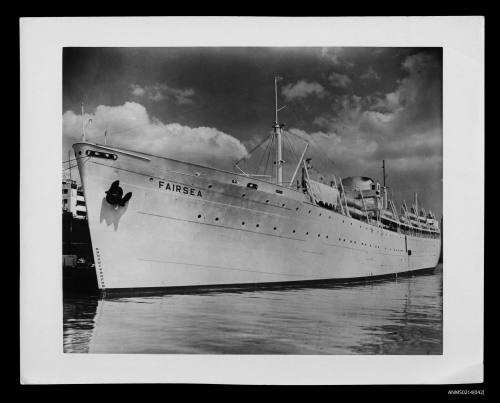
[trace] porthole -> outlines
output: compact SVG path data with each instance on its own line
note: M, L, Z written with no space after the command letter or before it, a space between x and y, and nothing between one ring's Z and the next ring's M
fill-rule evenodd
M300 210L299 209L299 207L296 207L296 211Z
M267 203L269 203L269 200L264 201Z
M211 183L209 186L208 184L208 188L211 189L212 187Z
M282 207L285 207L285 203L284 204L283 202Z
M261 224L256 224L257 229L260 225Z
M218 221L220 219L217 217L216 216L215 221Z
M306 235L310 234L308 233L310 232L306 232Z
M244 226L245 224L244 220L241 224L242 225Z
M274 230L278 229L276 228L278 227L273 227Z
M326 238L327 239L330 237L327 235Z
M201 214L197 214L199 215L196 217L201 218Z
M310 215L311 211L311 210L309 210L308 212Z
M247 194L242 194L241 196L243 199L246 195Z
M293 233L297 232L296 231L295 228L292 232Z
M149 178L149 181L152 182L153 182L154 179L153 178Z
M318 234L318 237L320 237L320 234Z

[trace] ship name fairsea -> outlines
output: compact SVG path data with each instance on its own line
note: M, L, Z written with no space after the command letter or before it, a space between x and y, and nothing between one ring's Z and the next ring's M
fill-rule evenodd
M416 199L409 209L404 201L400 211L388 196L387 187L368 177L352 177L341 179L332 174L329 181L313 178L310 158L306 158L307 143L289 181L283 182L283 124L278 123L277 84L275 79L276 103L273 133L264 140L273 144L273 176L246 173L236 162L237 173L86 141L84 131L81 141L73 145L85 194L88 218L99 289L103 291L151 290L170 287L237 286L333 280L347 280L388 275L436 268L440 254L441 238L439 226L433 213L422 208Z

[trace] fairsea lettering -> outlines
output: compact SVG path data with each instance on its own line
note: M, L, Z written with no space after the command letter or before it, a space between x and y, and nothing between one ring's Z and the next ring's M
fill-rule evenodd
M162 181L159 181L158 184L159 188L184 194L193 196L202 197L202 193L201 191L191 187L187 186L182 186L180 185Z

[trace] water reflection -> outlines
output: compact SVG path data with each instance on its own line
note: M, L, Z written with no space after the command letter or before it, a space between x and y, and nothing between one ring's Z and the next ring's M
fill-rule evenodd
M69 296L64 299L64 351L69 352L114 353L291 354L442 354L442 272L438 270L433 274L354 284L327 284L311 287L283 287L270 289L210 291L101 299Z

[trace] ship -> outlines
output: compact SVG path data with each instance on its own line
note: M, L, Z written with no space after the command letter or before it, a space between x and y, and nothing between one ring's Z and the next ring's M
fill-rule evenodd
M432 270L437 266L441 247L440 228L435 215L419 206L417 196L409 208L404 201L399 212L389 197L385 180L382 184L369 177L359 176L340 178L332 174L330 182L312 177L311 158L306 158L307 143L289 180L283 181L283 138L284 124L278 122L278 91L275 77L275 117L269 137L274 145L272 176L256 175L246 172L236 163L233 172L114 146L86 141L84 126L81 140L73 145L84 192L98 287L103 294L115 292L140 292L195 287L239 287L334 281L353 281Z

